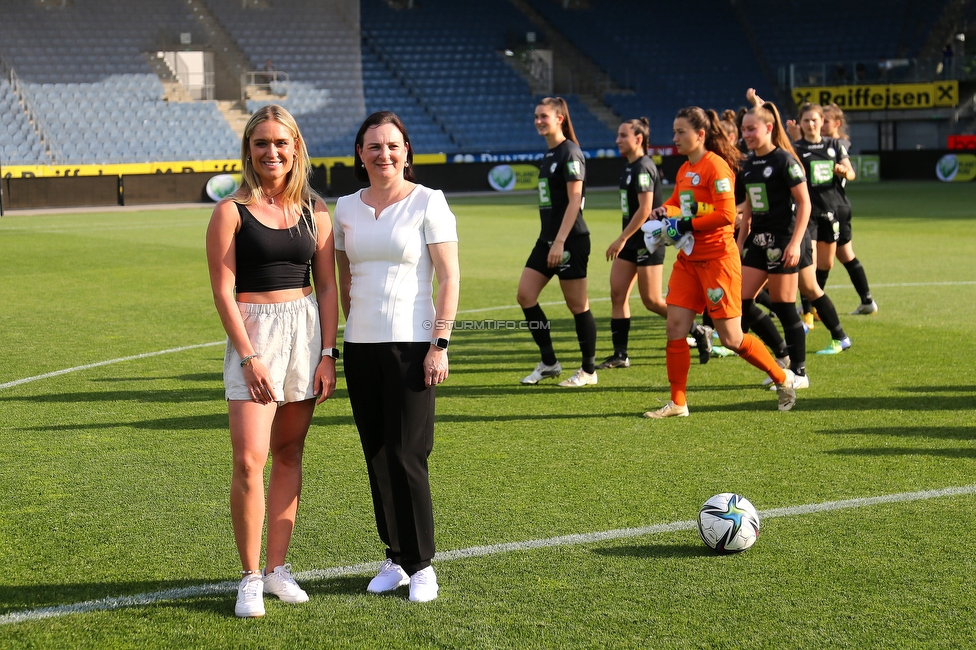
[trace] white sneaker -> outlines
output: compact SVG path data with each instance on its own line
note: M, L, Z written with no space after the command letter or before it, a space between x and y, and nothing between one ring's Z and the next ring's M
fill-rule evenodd
M785 368L786 378L783 383L776 385L778 397L778 409L781 411L787 411L791 410L795 403L796 399L796 394L794 386L795 377L793 372Z
M367 592L377 594L392 591L402 586L410 584L410 578L402 568L401 566L395 563L390 559L386 559L380 567L379 571L375 577L371 580L367 588Z
M655 411L649 411L644 413L642 417L654 419L661 419L669 417L686 417L690 414L687 405L678 406L673 401L669 401L665 406Z
M239 584L237 600L235 607L235 615L238 617L263 617L265 614L265 609L263 601L263 592L264 582L259 574L255 573L244 577Z
M585 372L581 367L569 379L559 382L558 386L565 387L580 387L588 385L596 385L598 382L597 372L589 373Z
M303 603L309 600L308 594L303 590L300 587L291 575L291 564L287 563L282 566L275 567L272 573L264 576L264 585L263 589L267 593L278 596L281 601L288 603Z
M532 373L522 379L520 383L526 385L532 385L537 384L541 379L556 377L562 372L561 366L558 362L553 365L547 365L543 362L540 362Z
M426 602L431 601L437 598L439 588L433 568L429 566L414 574L409 579L409 600L415 602Z
M805 389L809 388L810 384L809 375L795 375L794 373L794 378L792 386L794 390ZM769 387L771 391L775 391L778 388L774 385Z
M862 303L853 311L849 313L852 315L869 315L877 313L879 308L876 301L872 300L871 303L867 304Z

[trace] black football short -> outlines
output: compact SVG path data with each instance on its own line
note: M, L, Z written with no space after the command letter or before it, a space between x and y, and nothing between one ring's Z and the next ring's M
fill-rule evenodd
M524 267L532 269L550 278L555 274L562 280L582 279L587 277L587 268L590 251L590 235L586 234L568 239L564 246L563 262L555 267L548 267L547 259L552 242L538 239Z

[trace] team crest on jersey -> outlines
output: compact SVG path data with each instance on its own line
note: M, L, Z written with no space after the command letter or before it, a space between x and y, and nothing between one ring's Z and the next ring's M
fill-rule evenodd
M831 147L827 149L827 155L831 157L832 159L835 155L836 153L835 148Z
M628 174L626 178L625 184L628 185L630 184L632 179L632 175L630 174Z
M558 167L558 163L557 162L553 162L550 169L550 173L554 173L557 167Z
M699 184L701 180L700 175L696 173L692 175L691 180L692 185L695 186L699 185Z
M772 168L767 166L763 170L763 175L765 178L769 178L772 174L773 173L773 169Z
M571 175L579 175L580 171L580 165L579 161L568 161L567 164L567 172Z

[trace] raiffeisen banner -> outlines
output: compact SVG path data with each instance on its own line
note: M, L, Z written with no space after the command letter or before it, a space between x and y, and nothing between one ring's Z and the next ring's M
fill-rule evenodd
M959 94L958 81L953 80L921 84L858 85L854 86L812 87L794 88L791 93L797 107L807 102L818 104L825 106L835 103L845 111L858 110L889 110L928 109L938 107L953 107L958 104Z

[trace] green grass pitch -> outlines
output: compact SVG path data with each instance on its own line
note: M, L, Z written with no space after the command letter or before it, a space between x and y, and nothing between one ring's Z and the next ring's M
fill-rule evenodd
M451 348L451 378L439 390L437 426L431 466L441 598L425 605L364 593L370 574L361 565L383 559L374 529L365 470L342 378L334 398L317 409L306 452L304 493L289 558L310 594L309 604L287 606L269 597L264 620L235 620L233 592L222 588L239 570L229 517L230 448L221 380L222 333L210 295L204 254L205 208L11 216L0 219L0 579L0 648L328 648L955 648L975 645L976 497L972 489L933 498L859 502L846 509L796 509L765 519L756 547L738 556L713 556L687 525L707 497L726 490L745 494L761 511L976 485L976 263L976 186L971 184L885 183L852 186L855 249L866 270L881 311L870 317L845 316L858 302L844 268L837 263L827 286L855 346L840 356L817 357L830 336L821 325L808 334L810 389L801 391L793 412L777 412L775 394L760 389L762 374L735 357L691 365L688 418L650 422L639 415L669 399L664 363L664 323L632 298L631 369L599 372L599 385L577 390L517 384L539 360L528 331L457 330ZM519 274L539 228L532 195L450 198L459 220L462 284L459 319L519 320L515 297ZM589 293L599 329L598 356L610 354L607 246L620 229L617 193L591 191L585 215L593 233ZM572 319L554 283L542 294L560 360L569 373L579 364ZM662 529L600 540L598 533L657 526ZM576 534L595 534L577 543L556 543Z

